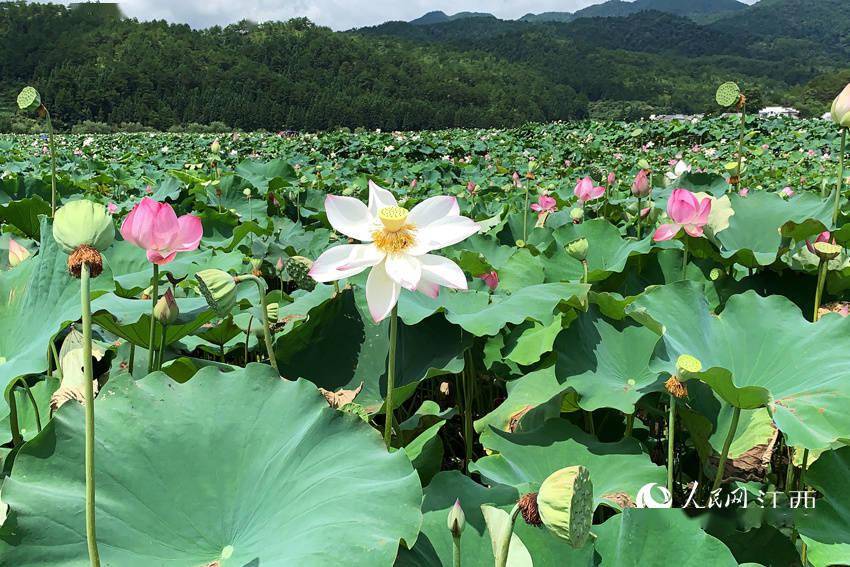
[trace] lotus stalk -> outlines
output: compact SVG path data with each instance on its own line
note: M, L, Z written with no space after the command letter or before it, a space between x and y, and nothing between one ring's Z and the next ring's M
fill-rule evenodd
M502 534L502 538L498 543L498 545L495 560L495 567L506 567L510 549L510 546L514 530L516 519L521 510L518 502L510 512L508 525Z
M148 349L148 356L147 373L153 372L155 364L155 354L156 350L155 346L156 330L157 323L154 314L158 300L159 270L159 265L155 263L152 264L153 271L151 287L151 310L149 334Z
M48 134L48 148L51 159L51 218L55 218L56 208L56 159L54 141L54 131L49 111L42 101L40 95L36 89L30 86L26 86L19 94L17 98L18 107L22 110L28 110L35 109L40 117L44 117L47 126Z
M104 206L85 200L70 202L56 212L53 228L53 238L68 255L68 268L71 275L81 280L81 314L83 333L84 408L85 412L85 514L87 547L92 567L99 567L100 563L96 537L95 516L94 441L94 383L92 353L92 327L90 279L101 274L103 267L101 252L111 244L114 238L114 227L112 219Z
M262 319L263 334L265 345L269 358L269 363L279 375L278 365L274 351L274 346L269 319L268 312L267 289L268 287L264 279L253 275L242 275L235 278L234 279L237 284L246 281L251 281L256 284L260 296L261 306L260 310Z
M818 273L814 303L812 322L818 322L820 315L820 307L822 302L823 292L829 267L829 262L837 257L841 253L842 247L836 244L834 239L828 231L823 231L816 239L814 243L806 241L806 246L811 253L818 257L819 261L818 266Z
M850 127L850 83L843 90L835 99L832 105L830 113L832 120L841 129L841 143L839 161L839 175L833 215L833 227L835 227L837 222L840 211L840 200L843 192L844 174L844 160L845 156L847 128Z
M387 389L385 403L385 422L383 436L385 444L388 449L391 445L392 431L393 427L394 411L393 401L395 385L396 363L398 328L398 322L397 305L395 305L390 315L389 346L387 369Z
M732 419L722 450L718 463L718 467L712 488L712 491L719 489L722 483L725 470L725 464L728 456L729 450L736 434L742 408L734 407Z

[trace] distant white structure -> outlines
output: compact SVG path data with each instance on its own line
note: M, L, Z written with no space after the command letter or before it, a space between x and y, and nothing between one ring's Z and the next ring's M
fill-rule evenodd
M758 114L762 117L771 117L786 116L794 118L798 118L800 113L798 110L790 107L770 106L759 110Z
M694 122L702 119L705 116L702 114L691 115L679 114L672 114L658 115L652 114L654 115L650 115L650 120L655 121L672 121L676 120L681 121L689 121Z

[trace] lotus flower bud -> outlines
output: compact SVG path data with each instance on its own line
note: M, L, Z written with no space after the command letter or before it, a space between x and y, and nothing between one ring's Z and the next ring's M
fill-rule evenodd
M833 121L838 125L842 127L850 127L850 84L848 84L840 94L835 99L831 108L831 116Z
M447 523L449 531L451 532L453 537L459 538L465 526L465 515L458 499L457 498L455 503L448 514L448 519Z
M22 89L17 98L17 103L20 110L30 110L35 109L41 106L41 100L40 95L36 89L30 86L27 86Z
M586 259L589 246L588 240L585 238L580 238L567 245L566 250L568 254L577 260L584 262Z
M163 325L170 325L176 320L179 314L179 309L171 289L169 288L158 300L153 310L153 315L155 319Z
M245 188L243 191L243 195L246 197L250 198L251 196L251 189L249 188Z
M220 150L221 149L221 145L218 138L215 138L210 147L210 149L212 152L217 154Z
M518 503L524 519L532 525L544 525L555 535L565 540L574 548L580 548L586 543L590 535L593 512L593 488L588 469L582 466L573 466L558 470L544 480L538 493L526 495Z
M607 183L610 187L611 186L615 183L616 179L616 175L614 172L610 172L608 175L607 179Z
M216 311L222 317L228 315L236 304L236 282L233 276L221 270L215 269L208 269L200 271L195 274L199 289L210 307Z
M263 274L261 268L263 263L263 259L251 258L250 263L252 267L252 274L259 277Z
M583 220L584 212L582 208L577 207L570 210L570 216L574 223L579 223Z
M53 226L53 236L58 245L69 255L68 262L69 272L75 277L80 278L82 264L89 265L91 277L97 277L102 271L102 259L100 252L106 249L114 240L114 227L113 220L103 205L86 200L79 200L68 203L56 211Z
M295 256L288 259L285 265L287 272L297 286L301 289L312 291L316 287L316 282L309 274L310 269L312 268L313 262L308 258L300 256Z
M13 239L10 238L9 243L9 265L14 268L25 260L31 255L28 249L21 245Z
M636 197L641 198L646 197L650 192L652 188L647 170L641 169L636 176L631 189L632 194Z

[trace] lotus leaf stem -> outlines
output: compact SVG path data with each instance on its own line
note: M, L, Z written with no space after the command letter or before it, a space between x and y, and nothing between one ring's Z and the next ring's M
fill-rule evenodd
M840 201L843 190L844 180L844 165L846 145L847 128L841 128L841 140L839 160L839 172L833 215L833 227L836 227L837 222L840 210Z
M267 311L268 307L267 298L267 285L264 280L256 276L249 275L236 276L235 280L238 284L243 281L252 281L257 285L261 301L261 313L265 346L269 357L269 363L279 375L279 371L274 351L273 339L271 332Z
M520 511L519 504L516 504L513 508L510 514L509 524L502 537L503 539L499 542L498 549L496 556L496 567L505 567L507 564L508 556L516 519Z
M389 341L389 348L387 370L387 388L385 406L385 412L386 416L384 430L384 441L388 449L391 444L393 416L393 393L395 386L396 359L398 328L398 323L397 304L393 309L390 318Z
M712 489L712 491L717 490L721 486L725 469L725 465L731 445L737 430L741 411L740 407L735 407L733 413L732 421L726 437L720 458L718 463L718 467Z
M153 273L151 295L151 310L150 325L148 347L148 373L152 372L154 368L155 358L155 349L154 344L157 319L154 316L154 312L158 299L159 268L158 264L153 263Z
M674 460L675 442L676 398L671 393L670 397L668 423L667 472L667 488L671 495L673 494Z
M99 567L100 563L96 538L95 521L95 491L94 468L94 383L92 359L92 323L90 298L90 271L87 263L83 263L81 269L81 294L83 345L85 432L85 502L86 536L89 556L92 567Z

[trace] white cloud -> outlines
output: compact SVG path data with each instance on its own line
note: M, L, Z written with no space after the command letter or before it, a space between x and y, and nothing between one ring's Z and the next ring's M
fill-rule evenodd
M125 15L143 20L163 19L175 23L187 23L196 28L230 24L245 19L257 22L273 20L285 20L296 17L306 17L316 23L338 30L374 25L391 20L411 20L429 11L440 10L450 14L462 11L489 12L501 18L517 18L529 12L537 13L548 11L574 11L603 0L245 0L237 2L229 0L118 0ZM743 0L750 4L756 0Z

